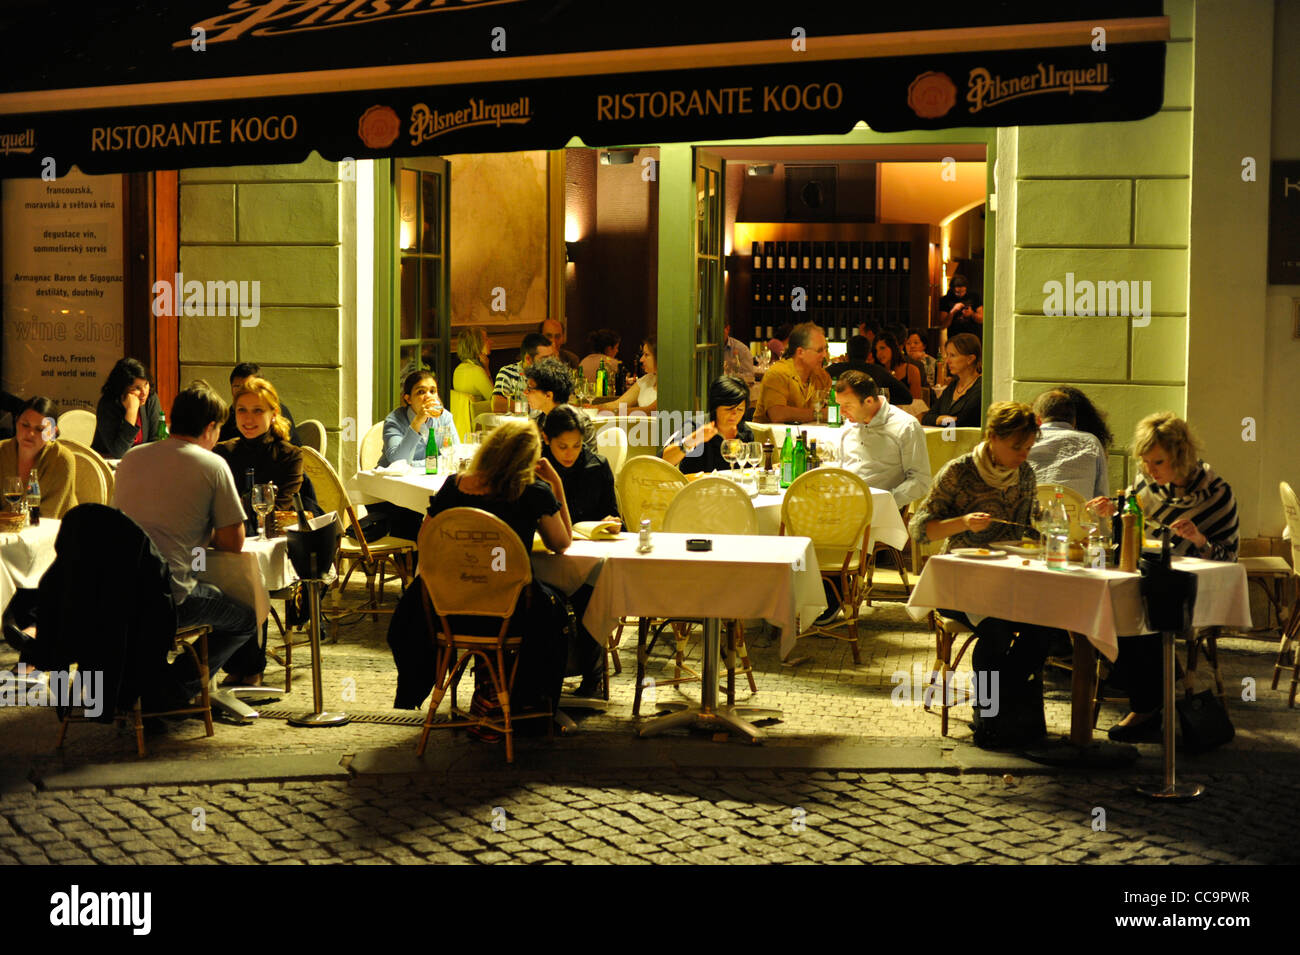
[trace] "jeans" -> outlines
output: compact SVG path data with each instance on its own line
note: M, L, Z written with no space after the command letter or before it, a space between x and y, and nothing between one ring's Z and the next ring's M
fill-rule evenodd
M208 637L209 671L214 673L223 668L243 676L261 673L265 667L265 655L258 638L259 629L253 609L228 598L218 587L206 582L197 582L186 600L176 607L178 627L205 624L213 628ZM173 673L187 694L191 696L199 692L200 685L191 656L184 652L172 665Z

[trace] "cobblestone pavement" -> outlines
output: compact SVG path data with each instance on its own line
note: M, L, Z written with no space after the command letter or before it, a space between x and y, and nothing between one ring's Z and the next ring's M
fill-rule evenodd
M889 774L698 771L672 775L628 772L567 777L507 773L467 776L358 778L348 782L299 782L13 794L0 798L0 863L164 864L307 863L897 863L1100 864L1295 863L1300 857L1289 822L1293 814L1296 777L1229 775L1209 779L1210 793L1198 802L1176 806L1144 800L1127 782L1114 779Z

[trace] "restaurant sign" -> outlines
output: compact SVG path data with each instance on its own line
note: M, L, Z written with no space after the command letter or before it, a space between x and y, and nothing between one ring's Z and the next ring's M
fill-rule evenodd
M1300 160L1272 161L1269 188L1268 282L1272 284L1300 285Z

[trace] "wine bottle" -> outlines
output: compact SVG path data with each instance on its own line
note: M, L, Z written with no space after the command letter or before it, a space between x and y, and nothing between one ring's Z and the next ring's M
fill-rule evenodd
M835 389L832 387L828 393L826 409L827 411L827 424L833 427L839 427L842 422Z
M806 432L800 431L797 441L792 452L793 466L792 471L795 479L808 471L808 449Z
M292 499L293 503L298 519L298 529L304 531L308 530L310 526L300 492L294 492Z
M781 466L781 487L788 488L796 476L793 471L793 459L794 443L792 437L793 428L787 428L785 439L782 446L780 458Z
M763 266L763 259L761 243L754 241L751 245L751 270L755 272L761 271Z
M817 442L814 438L810 443L809 448L807 469L810 470L817 468L821 465L820 457L817 448Z
M253 489L256 482L255 471L252 467L246 469L245 474L245 481L249 512L252 516L245 521L246 535L250 534L254 536L258 535L258 523L256 513L253 507Z
M431 420L428 424L429 430L426 442L425 471L426 475L434 475L438 474L439 454L439 449L436 430Z

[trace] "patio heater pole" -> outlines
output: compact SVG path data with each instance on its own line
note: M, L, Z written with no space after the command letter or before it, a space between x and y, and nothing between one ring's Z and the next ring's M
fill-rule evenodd
M312 577L301 582L306 587L310 620L309 629L311 653L313 700L313 711L287 719L291 725L309 727L344 725L352 718L345 712L328 712L323 709L321 650L321 592L326 582L318 577L316 554L310 554Z
M1164 788L1138 787L1139 792L1153 799L1187 800L1199 797L1205 789L1201 784L1184 784L1180 787L1176 780L1175 763L1175 729L1177 716L1175 694L1175 632L1166 629L1162 632L1164 673L1164 691L1163 695L1164 715Z

